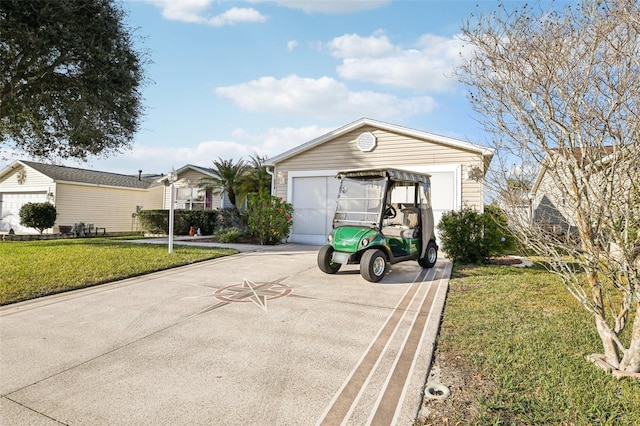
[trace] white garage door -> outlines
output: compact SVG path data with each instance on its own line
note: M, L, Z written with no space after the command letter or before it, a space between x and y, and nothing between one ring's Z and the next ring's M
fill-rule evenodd
M19 210L25 204L31 202L36 202L38 203L47 201L46 192L35 192L31 193L0 193L0 231L8 232L12 228L17 233L38 233L34 228L27 228L20 225Z
M290 241L295 242L313 244L325 244L327 236L332 227L332 221L336 203L336 198L339 187L339 180L334 178L335 172L328 176L292 176L290 180L290 190L288 198L294 207L293 223Z
M436 237L438 240L439 235L437 227L443 214L448 211L454 210L459 208L458 203L458 194L456 182L457 181L455 173L451 171L440 171L436 172L430 172L431 176L431 190L432 206L434 218Z
M322 245L326 243L326 238L332 227L332 222L339 185L339 180L334 177L336 173L332 171L329 176L308 175L297 175L292 171L290 175L288 200L292 203L294 210L292 231L289 240L293 242ZM459 166L434 166L427 168L412 168L416 171L431 174L432 192L432 203L436 227L444 212L460 208L460 171Z

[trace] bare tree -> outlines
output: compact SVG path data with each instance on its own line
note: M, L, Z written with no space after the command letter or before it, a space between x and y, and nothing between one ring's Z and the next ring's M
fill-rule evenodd
M604 353L589 356L598 365L619 375L640 375L640 138L640 3L634 0L586 0L577 6L544 10L539 6L508 9L502 5L495 13L473 17L462 28L471 53L467 61L456 73L468 87L472 104L485 128L493 135L497 158L487 185L499 196L513 226L524 244L546 258L549 269L560 277L568 290L592 314ZM539 202L540 193L523 196L521 187L513 181L533 182L531 190L546 188L545 195L554 199L557 212L565 223L555 230L543 221L533 220L532 211L523 207L524 201ZM543 172L535 182L534 170Z

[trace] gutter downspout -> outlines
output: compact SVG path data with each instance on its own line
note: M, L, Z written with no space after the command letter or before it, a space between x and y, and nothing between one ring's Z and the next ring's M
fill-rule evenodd
M266 170L267 172L271 177L271 195L275 195L275 173L274 175L275 170L275 166L272 167L274 167L273 170L268 167L270 166L266 166Z

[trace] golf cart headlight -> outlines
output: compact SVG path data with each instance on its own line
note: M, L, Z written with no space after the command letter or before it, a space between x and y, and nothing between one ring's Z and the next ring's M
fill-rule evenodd
M366 247L369 243L369 238L365 238L361 240L360 244L362 247Z

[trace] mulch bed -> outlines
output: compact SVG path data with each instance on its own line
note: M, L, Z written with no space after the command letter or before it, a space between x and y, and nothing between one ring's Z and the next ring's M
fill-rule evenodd
M521 264L522 262L521 258L517 258L510 256L502 256L500 257L494 257L489 259L487 263L494 265L501 265L506 266L510 265Z

